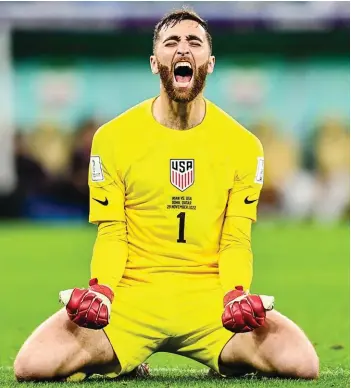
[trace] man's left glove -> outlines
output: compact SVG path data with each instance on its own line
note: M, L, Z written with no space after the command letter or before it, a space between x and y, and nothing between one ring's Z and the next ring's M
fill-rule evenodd
M108 325L110 319L111 305L114 298L114 293L107 285L98 285L98 280L95 278L90 280L89 287L85 289L77 288L67 290L59 292L59 301L65 305L67 313L71 321L82 327L98 330Z
M274 306L274 296L256 295L246 294L243 290L243 286L236 286L235 289L227 293L224 297L224 311L222 315L222 325L228 330L237 333L242 333L249 332L263 325L264 324L267 310L272 310Z

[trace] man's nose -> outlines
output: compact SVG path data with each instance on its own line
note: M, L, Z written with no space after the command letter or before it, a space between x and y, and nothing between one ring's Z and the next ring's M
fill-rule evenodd
M188 44L184 42L179 44L177 54L181 55L182 56L189 55L189 53L190 53Z
M180 56L184 56L189 55L190 51L189 53L189 50L178 50L178 52L177 52Z

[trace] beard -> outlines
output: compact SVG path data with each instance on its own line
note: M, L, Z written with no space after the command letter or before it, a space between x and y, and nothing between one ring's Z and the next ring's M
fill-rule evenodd
M192 86L183 90L179 88L175 88L174 81L174 75L171 69L157 61L161 81L164 88L170 100L179 103L187 103L193 101L205 87L205 83L207 75L208 61L201 65L197 70L193 72L192 78Z

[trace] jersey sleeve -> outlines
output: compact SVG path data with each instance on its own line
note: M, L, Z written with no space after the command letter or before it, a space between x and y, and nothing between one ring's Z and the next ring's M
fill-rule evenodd
M245 152L238 162L238 167L235 173L234 183L229 195L228 205L226 212L226 217L234 216L239 217L245 217L250 219L255 222L257 218L257 207L260 194L263 185L264 167L264 161L263 148L260 141L255 137L253 137L253 141L247 144Z
M97 224L104 221L125 221L124 203L125 201L125 188L116 164L113 145L114 143L110 137L108 132L101 127L94 136L91 151L89 170L89 178L88 178L90 197L89 216L89 222Z
M126 222L101 222L98 227L98 234L94 245L93 254L91 262L91 278L97 278L101 284L107 285L113 289L117 286L123 275L128 257L128 246L126 228Z
M251 285L253 274L253 256L251 248L251 226L252 222L250 219L241 217L227 217L224 223L220 245L219 268L219 274L221 283L225 293L231 290L236 286L242 285L245 291L249 291Z

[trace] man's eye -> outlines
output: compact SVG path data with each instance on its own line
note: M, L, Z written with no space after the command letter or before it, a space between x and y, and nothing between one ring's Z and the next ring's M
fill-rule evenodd
M200 47L201 45L199 42L195 41L191 42L190 43L191 46Z
M174 40L173 42L167 42L165 46L168 47L175 46L177 44Z

